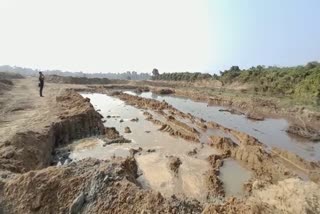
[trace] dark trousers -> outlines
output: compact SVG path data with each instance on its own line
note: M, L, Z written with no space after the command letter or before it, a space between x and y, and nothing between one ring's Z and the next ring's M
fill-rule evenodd
M43 96L42 93L44 85L44 84L39 83L41 84L39 84L40 90L40 96Z

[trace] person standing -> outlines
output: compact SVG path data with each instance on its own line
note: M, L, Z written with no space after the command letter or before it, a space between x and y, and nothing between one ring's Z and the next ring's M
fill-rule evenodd
M44 85L44 76L42 72L39 72L39 83L40 93L40 97L43 97L42 93Z

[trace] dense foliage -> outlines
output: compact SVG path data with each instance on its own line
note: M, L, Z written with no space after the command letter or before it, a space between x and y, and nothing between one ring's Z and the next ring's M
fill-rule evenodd
M225 84L236 82L245 84L246 83L253 85L253 90L258 93L270 94L275 95L284 96L290 96L295 98L308 99L314 99L315 102L319 102L320 98L320 63L316 62L311 62L304 66L289 67L285 67L281 68L272 66L270 67L259 66L250 68L250 69L238 71L233 71L229 70L224 72L221 72L221 76L219 78L222 83Z
M268 66L270 67L260 66L252 67L249 69L245 69L241 70L238 66L233 66L228 70L220 72L220 76L200 73L191 73L187 72L181 73L164 73L157 76L153 76L154 81L155 80L188 81L209 80L215 79L221 81L224 86L235 83L242 84L248 84L250 90L255 93L277 96L286 96L301 100L310 99L315 103L320 104L320 62L309 62L306 66L284 67Z
M182 73L165 73L157 75L155 75L151 78L154 80L161 80L178 81L194 81L198 80L209 79L213 78L212 75L205 73L207 74L201 73L196 73L184 72Z

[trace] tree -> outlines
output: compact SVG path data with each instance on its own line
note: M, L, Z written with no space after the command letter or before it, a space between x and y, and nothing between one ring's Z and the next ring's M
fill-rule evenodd
M318 61L315 61L307 63L306 68L308 69L312 69L318 66L320 63L316 62Z
M157 77L158 75L159 77L159 73L158 69L154 68L152 72L153 76Z
M239 66L232 66L230 69L231 72L239 72L240 70Z

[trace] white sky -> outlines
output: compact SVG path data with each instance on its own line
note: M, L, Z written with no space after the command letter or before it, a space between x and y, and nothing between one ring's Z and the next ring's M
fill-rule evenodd
M198 72L208 72L209 63L211 55L210 50L210 38L209 21L208 0L0 0L0 66L5 64L44 69L57 69L74 71L97 72L123 72L128 71L151 72L154 67L158 68L160 72L180 72L185 71Z

